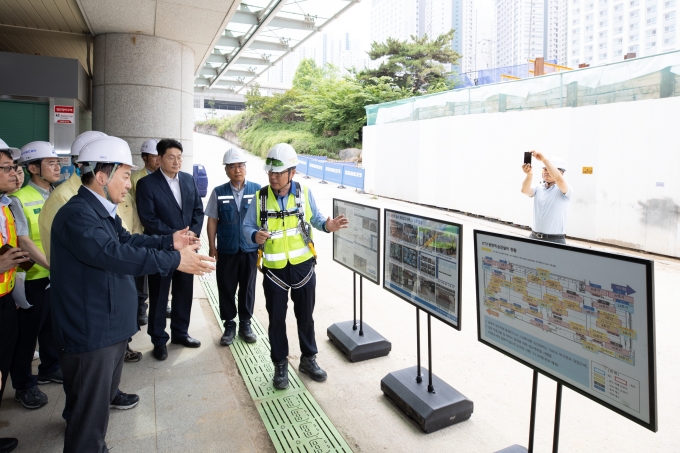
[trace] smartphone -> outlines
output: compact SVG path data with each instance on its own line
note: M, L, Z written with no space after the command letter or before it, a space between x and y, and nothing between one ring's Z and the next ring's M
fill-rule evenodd
M532 152L530 151L526 152L524 152L524 164L531 164L532 160Z
M23 262L19 264L17 266L25 271L27 271L32 268L32 266L36 263L31 259L29 257L29 261ZM4 244L0 249L0 255L2 255L13 248L10 244Z

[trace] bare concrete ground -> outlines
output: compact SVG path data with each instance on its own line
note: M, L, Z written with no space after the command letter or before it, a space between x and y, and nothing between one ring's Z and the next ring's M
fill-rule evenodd
M462 223L464 228L463 244L462 331L457 331L436 320L432 321L433 373L475 402L474 412L470 420L431 434L424 434L380 392L380 380L390 372L416 365L416 341L415 308L377 285L364 281L364 320L392 343L392 352L386 357L351 364L329 341L325 331L333 323L352 319L352 272L332 260L332 235L316 232L315 239L319 256L315 318L320 365L328 371L329 379L323 383L313 382L303 375L306 384L331 420L356 452L397 451L437 451L492 452L514 444L527 445L531 395L532 370L482 344L477 341L473 229L527 236L524 230L463 215L357 193L352 189L338 189L336 184L319 184L319 180L296 177L299 182L310 187L321 210L327 215L332 214L332 199L337 198ZM644 257L655 261L656 336L659 432L654 433L569 389L563 391L560 452L663 452L680 451L680 432L675 425L680 416L680 358L677 350L680 343L680 304L675 289L680 273L680 261L673 259L571 240L571 245ZM556 383L542 375L539 379L536 436L536 452L551 451L556 390ZM219 162L230 143L214 137L195 134L196 163ZM290 361L296 369L300 352L296 339L296 328L291 306L288 318L288 334L291 347ZM263 184L267 183L260 159L254 158L248 163L249 179ZM255 312L264 326L268 324L259 277ZM226 181L222 167L209 165L211 186ZM422 354L426 357L425 316L421 316L423 339ZM410 174L405 164L403 175L394 175L408 185ZM529 199L517 209L533 209Z

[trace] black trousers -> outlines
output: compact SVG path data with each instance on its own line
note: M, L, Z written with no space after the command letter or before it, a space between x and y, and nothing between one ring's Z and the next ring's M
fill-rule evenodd
M148 298L148 276L144 275L135 278L136 287L138 296L138 300L139 314L145 313L148 308L147 300Z
M302 355L307 356L315 355L318 351L315 338L313 314L315 303L315 273L313 272L314 260L310 260L296 265L287 264L283 269L267 269L263 281L263 286L269 318L269 326L268 331L271 348L271 358L273 362L281 362L287 358L289 351L286 329L286 318L288 302L288 289L275 282L269 275L270 272L277 278L289 286L294 286L303 281L311 273L311 277L308 282L299 288L290 288L290 297L293 302L297 325L299 342Z
M0 297L0 373L3 375L0 383L0 404L1 404L4 391L11 367L18 331L17 310L13 299L11 293L4 296Z
M218 254L218 259L216 265L216 279L218 288L221 319L226 322L233 320L238 313L239 321L246 321L252 318L253 314L255 298L255 287L257 272L257 252L244 252L240 250L234 254ZM235 297L238 288L238 312L237 310Z
M116 344L89 352L74 354L60 353L60 360L64 377L64 384L69 387L66 403L73 410L67 425L64 443L64 453L108 453L105 440L108 427L110 404L116 393L121 377L127 340Z
M50 308L50 290L46 288L50 282L49 277L25 281L26 299L33 306L28 309L19 309L17 312L19 332L14 352L14 356L10 372L14 389L23 390L34 387L37 383L37 376L32 375L32 362L37 340L39 345L40 355L40 363L38 369L38 375L46 375L59 371L59 355L54 338Z
M149 293L149 320L147 333L151 336L152 343L156 346L161 346L166 344L170 338L165 330L166 324L166 311L170 289L172 283L172 308L170 330L173 339L187 338L193 295L193 275L177 271L164 277L159 274L148 275Z

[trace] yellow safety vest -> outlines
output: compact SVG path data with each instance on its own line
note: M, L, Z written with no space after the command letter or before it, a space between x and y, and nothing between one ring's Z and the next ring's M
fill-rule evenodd
M17 238L14 218L8 206L2 206L2 211L5 217L5 228L7 232L8 240L5 242L15 248L18 242ZM14 289L15 281L16 268L13 268L4 273L0 274L0 297L8 294ZM0 247L5 244L2 236L0 233Z
M312 214L308 196L308 188L303 186L303 196L297 201L294 193L289 193L285 212L282 219L280 215L281 211L276 197L269 186L267 186L266 208L267 216L267 229L271 236L264 244L263 259L264 267L275 269L284 268L289 261L292 265L299 264L313 258L314 254L305 241L298 227L300 220L298 216L298 202L302 204L300 208L304 214L304 219L311 219ZM261 203L260 190L256 193L257 205L257 225L262 227L261 210ZM293 183L291 188L297 191L298 184ZM312 234L310 229L310 240Z
M34 187L27 185L12 195L19 199L23 206L23 211L27 220L29 228L29 237L42 252L43 248L39 228L39 216L45 201L42 195ZM34 280L49 277L50 271L36 263L26 273L26 280Z

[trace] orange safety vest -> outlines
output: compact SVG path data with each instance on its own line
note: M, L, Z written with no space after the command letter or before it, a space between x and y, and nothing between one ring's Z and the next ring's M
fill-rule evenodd
M5 217L5 227L8 237L7 244L11 245L13 248L17 246L17 237L14 218L8 206L2 206L2 211ZM4 273L0 274L0 297L7 295L13 290L15 283L16 268L13 268ZM0 248L4 243L2 235L0 233Z

